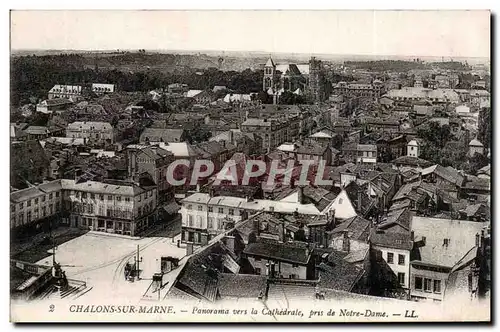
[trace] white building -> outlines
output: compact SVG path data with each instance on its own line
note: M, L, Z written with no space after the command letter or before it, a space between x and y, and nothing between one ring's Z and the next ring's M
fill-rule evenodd
M78 85L62 85L56 84L49 90L48 95L48 99L61 98L66 98L74 102L78 100L82 95L82 86Z
M477 153L482 154L484 153L484 146L481 142L476 139L473 139L469 144L469 156L472 157Z
M419 143L415 140L411 140L407 145L407 155L411 157L419 157L420 153L419 147Z
M89 143L102 144L112 144L114 140L113 128L110 123L104 122L74 122L69 124L68 125L66 131L66 137L75 138L85 138Z
M111 93L115 92L115 86L114 84L94 83L93 83L91 87L92 91L93 92L99 95L105 94L107 93Z
M224 231L226 225L233 225L239 222L247 219L249 215L262 211L290 214L296 213L315 216L321 215L322 212L317 209L314 204L301 204L297 202L264 200L260 199L254 200L229 196L218 196L212 197L206 193L195 193L182 200L182 206L180 211L182 218L182 241L193 242L199 244L207 243L210 239Z

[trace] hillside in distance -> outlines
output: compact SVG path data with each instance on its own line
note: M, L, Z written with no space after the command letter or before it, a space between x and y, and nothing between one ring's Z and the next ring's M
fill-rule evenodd
M30 56L43 57L47 59L54 58L54 62L63 60L58 56L62 54L71 55L64 59L77 67L105 70L117 70L130 72L157 71L164 73L184 74L191 72L201 71L211 68L216 68L223 71L242 71L246 69L257 70L262 69L270 54L265 54L244 56L243 54L230 54L225 52L221 52L208 54L200 52L170 52L170 53L130 51L109 51L105 52L85 51L47 51L25 50L23 51L16 51L11 54L13 58L24 56ZM273 59L278 62L307 63L308 58L299 59L291 57L273 56Z

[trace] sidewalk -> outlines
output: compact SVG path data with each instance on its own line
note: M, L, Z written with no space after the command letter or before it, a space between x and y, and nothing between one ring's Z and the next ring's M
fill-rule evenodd
M88 234L93 236L102 237L112 237L125 239L134 240L140 240L141 238L141 237L125 235L120 234L103 232L99 231L89 231Z

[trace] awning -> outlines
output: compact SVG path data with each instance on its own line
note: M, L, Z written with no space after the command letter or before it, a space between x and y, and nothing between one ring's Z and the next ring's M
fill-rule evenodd
M180 210L180 206L174 201L171 201L163 206L163 209L169 214L176 214Z

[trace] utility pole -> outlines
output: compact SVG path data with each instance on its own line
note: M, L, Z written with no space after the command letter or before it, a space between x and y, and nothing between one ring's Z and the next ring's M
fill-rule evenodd
M137 280L140 280L140 262L142 262L142 257L139 257L139 245L137 245L137 254L135 259L136 263L136 269L137 277L136 275Z

